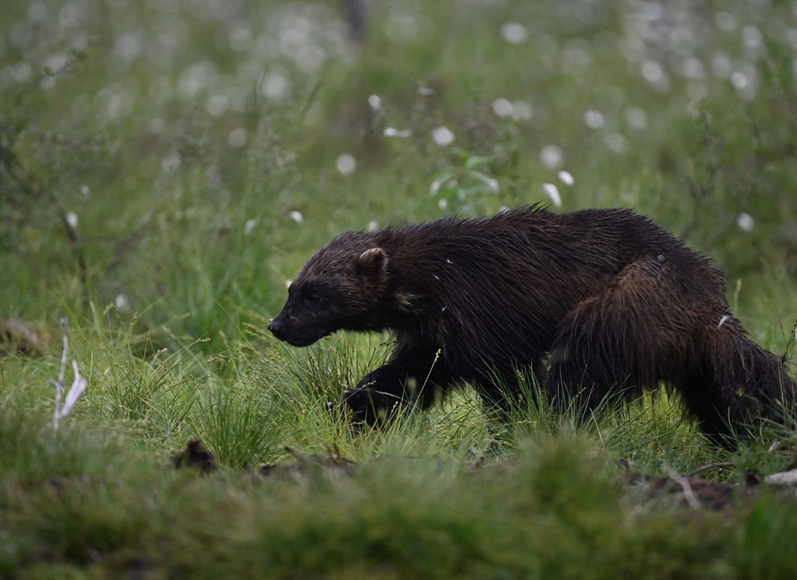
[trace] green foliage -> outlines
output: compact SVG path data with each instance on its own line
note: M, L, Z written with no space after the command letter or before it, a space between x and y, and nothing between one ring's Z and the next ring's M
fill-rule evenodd
M752 501L739 497L723 510L677 508L628 484L636 474L673 479L707 465L698 477L735 484L793 467L797 416L762 431L733 452L712 448L680 413L677 399L663 392L626 407L602 409L586 424L527 403L497 417L467 388L428 412L407 412L383 430L352 429L336 410L342 391L385 360L391 348L387 336L333 336L304 351L278 344L265 328L285 299L285 284L314 250L341 231L459 215L485 215L506 207L561 199L561 208L636 207L714 259L728 275L730 303L758 343L778 354L793 348L797 283L795 12L793 3L492 2L370 2L365 43L350 43L338 2L50 2L7 0L0 21L0 319L28 332L0 331L0 577L464 577L635 577L780 578L794 576L797 503L769 489ZM87 392L56 434L50 425L61 347L58 320L70 320L70 355L90 382ZM167 459L197 437L213 453L218 467L209 477L173 468ZM262 463L289 465L283 477L256 475ZM353 470L330 466L339 456L357 461Z

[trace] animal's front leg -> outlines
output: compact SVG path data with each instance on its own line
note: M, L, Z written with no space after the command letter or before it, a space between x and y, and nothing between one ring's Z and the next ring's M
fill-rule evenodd
M396 364L387 364L364 376L354 388L344 391L342 404L344 409L351 412L353 421L366 423L372 425L383 423L402 405L410 402L406 392L406 385L408 378L408 373Z

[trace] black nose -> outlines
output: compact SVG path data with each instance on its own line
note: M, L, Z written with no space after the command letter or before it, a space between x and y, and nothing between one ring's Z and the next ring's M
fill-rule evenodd
M281 326L279 322L275 319L269 324L268 328L271 333L278 339L282 339L283 335L283 331Z

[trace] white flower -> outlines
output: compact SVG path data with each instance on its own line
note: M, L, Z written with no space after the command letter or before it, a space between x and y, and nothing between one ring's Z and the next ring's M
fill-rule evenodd
M77 228L78 222L78 216L73 212L68 212L65 217L66 220L71 229L74 230Z
M120 293L115 297L114 304L118 310L129 310L130 306L129 300L124 294Z
M381 99L377 94L373 94L368 97L368 102L370 106L374 111L378 111L382 108L382 104Z
M255 227L257 223L257 220L253 219L249 219L246 223L244 229L244 233L246 236L250 236Z
M290 219L294 221L295 223L300 224L303 222L303 217L302 213L296 210L292 211L291 211L289 215Z
M371 220L367 225L367 231L374 231L378 229L378 222L375 220Z
M342 175L346 176L352 174L355 170L357 165L356 160L351 154L345 153L338 156L336 160L336 168Z
M454 140L455 137L452 131L447 128L442 126L435 128L432 132L432 137L434 141L438 146L443 147L450 145Z
M560 194L556 185L549 183L543 183L543 189L548 196L556 207L561 207L562 203Z
M448 204L447 200L443 198L442 198L438 201L438 205L440 209L444 210L447 208Z

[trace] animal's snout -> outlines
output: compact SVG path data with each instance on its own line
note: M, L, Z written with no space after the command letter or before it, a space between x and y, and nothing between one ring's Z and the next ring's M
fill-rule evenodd
M281 323L278 319L274 319L268 326L268 330L278 339L283 340L284 338L284 331L283 327Z

